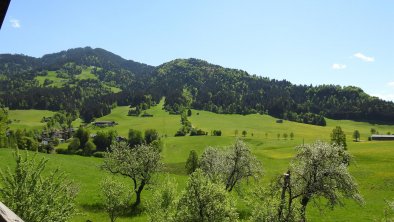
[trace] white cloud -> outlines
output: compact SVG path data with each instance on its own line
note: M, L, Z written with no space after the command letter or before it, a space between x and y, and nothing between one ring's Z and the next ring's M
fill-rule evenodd
M338 64L334 63L336 64L332 64L332 69L339 70L347 68L348 67L344 64Z
M393 101L394 103L394 94L373 94L371 95L387 101Z
M20 22L19 20L15 19L11 19L10 22L12 27L15 28L20 28L21 27Z
M393 87L394 87L394 81L392 82L387 83L388 86Z
M375 60L375 58L374 57L370 57L363 54L359 52L357 54L356 52L353 56L365 62L374 62Z

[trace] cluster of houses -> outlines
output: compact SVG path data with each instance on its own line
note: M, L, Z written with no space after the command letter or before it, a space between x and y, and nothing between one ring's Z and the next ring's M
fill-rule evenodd
M67 129L58 129L51 131L49 131L43 130L41 134L41 144L46 145L47 145L51 142L53 142L56 138L59 142L60 143L64 143L67 139L71 138L76 129L72 128L69 128Z

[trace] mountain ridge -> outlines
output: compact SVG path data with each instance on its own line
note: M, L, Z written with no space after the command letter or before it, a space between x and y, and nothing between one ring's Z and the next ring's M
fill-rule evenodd
M162 97L166 98L165 107L168 111L178 113L187 108L192 108L212 111L218 113L234 113L245 114L254 113L269 114L278 118L318 125L325 125L324 117L382 122L394 122L394 103L382 100L367 94L361 88L353 86L325 85L314 86L310 85L294 84L286 80L277 80L250 74L244 70L222 67L197 58L175 59L157 66L152 66L131 60L127 60L118 55L100 48L83 47L71 49L45 55L39 58L22 55L0 54L0 84L1 88L0 103L15 109L37 108L41 109L64 110L74 109L75 115L81 115L82 111L90 112L88 120L107 114L114 105L128 105L137 106L146 102L144 96L149 95L157 103ZM63 99L65 91L75 95L74 104L65 104L57 106L50 106L44 96L52 97L49 92L62 95L55 100ZM59 78L68 83L63 87L52 87L50 78ZM90 72L96 79L77 79L81 72ZM121 90L117 93L106 90L105 86L117 87ZM45 79L46 86L37 83L37 75ZM88 111L87 105L102 110L98 112ZM42 101L35 102L33 95L43 97ZM47 76L49 71L54 72L52 77ZM84 91L90 91L88 97ZM95 104L94 99L100 101Z

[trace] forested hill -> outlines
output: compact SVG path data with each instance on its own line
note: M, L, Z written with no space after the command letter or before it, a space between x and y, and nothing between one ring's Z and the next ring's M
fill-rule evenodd
M324 117L339 119L347 119L377 122L394 123L394 103L384 101L366 94L359 88L350 86L346 87L331 85L312 86L302 85L296 85L284 80L280 81L253 75L241 70L224 68L198 59L177 59L156 67L124 59L119 56L105 50L86 47L68 50L35 58L29 56L4 54L0 56L0 103L12 109L38 109L63 110L75 116L79 115L87 121L109 113L112 107L116 105L126 105L139 106L166 97L166 109L177 114L186 108L204 109L218 113L238 113L243 114L256 113L269 114L277 117L310 124L325 125Z

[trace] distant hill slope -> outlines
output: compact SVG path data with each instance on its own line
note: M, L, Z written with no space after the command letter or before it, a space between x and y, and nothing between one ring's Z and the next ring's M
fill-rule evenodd
M241 114L256 113L267 113L276 117L316 125L325 125L325 118L360 120L372 122L394 123L394 103L384 101L366 94L362 89L352 86L344 87L333 85L310 86L304 85L295 85L285 80L280 81L253 75L241 70L225 68L197 59L177 59L156 67L125 59L103 49L86 47L73 49L46 55L41 58L37 58L21 55L0 54L0 103L13 109L37 109L64 110L75 115L81 115L87 122L109 113L114 104L135 106L145 102L145 95L150 95L153 100L158 102L162 96L166 97L165 108L170 111L179 112L186 108L202 109L219 113L237 113Z
M237 113L241 114L256 113L267 113L276 117L301 122L319 125L324 125L324 116L336 119L345 119L392 123L394 119L394 103L383 101L375 97L371 97L358 87L350 86L344 87L333 85L310 86L304 85L295 85L285 80L280 81L253 75L241 70L225 68L196 59L178 59L158 66L155 75L162 89L162 94L166 96L168 109L184 106L190 103L193 108L211 111L218 113Z

